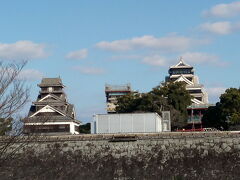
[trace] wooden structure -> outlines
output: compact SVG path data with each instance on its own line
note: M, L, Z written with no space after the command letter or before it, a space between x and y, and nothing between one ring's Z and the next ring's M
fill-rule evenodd
M80 122L76 120L76 116L74 107L72 104L68 103L66 95L63 90L64 86L60 78L43 78L40 84L37 85L41 88L38 96L36 101L34 102L29 111L28 117L24 121L24 133L41 133L60 134L58 133L65 134L79 134L79 128Z

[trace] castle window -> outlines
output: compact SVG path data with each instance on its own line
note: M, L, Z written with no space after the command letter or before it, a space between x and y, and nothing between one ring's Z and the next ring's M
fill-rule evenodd
M54 91L53 90L53 87L49 87L48 90L50 92Z
M79 132L79 126L76 126L75 124L74 128L76 132Z

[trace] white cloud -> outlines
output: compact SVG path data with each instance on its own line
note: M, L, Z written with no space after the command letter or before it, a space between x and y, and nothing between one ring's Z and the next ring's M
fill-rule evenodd
M219 101L219 99L220 95L224 93L227 88L223 87L219 86L221 87L212 87L206 88L206 90L209 96L209 101L210 99L211 103L215 103Z
M205 23L201 25L200 26L202 30L217 34L227 34L231 33L232 29L231 23L226 21L225 22L221 22L209 23Z
M213 96L219 96L223 93L224 93L227 88L223 87L209 87L211 88L206 88L208 95Z
M146 36L139 37L135 37L131 39L120 40L116 40L111 42L103 41L96 44L96 47L102 49L112 51L125 51L141 49L145 48L149 49L153 49L160 50L166 52L179 52L184 51L194 46L206 43L209 41L205 40L195 39L183 36L177 36L175 35L158 38L155 37L150 35L144 35Z
M84 67L78 66L73 68L83 74L88 74L95 75L104 74L105 72L105 70L100 68L92 67Z
M234 2L226 4L218 4L214 6L209 10L203 12L203 15L213 17L222 17L224 18L228 17L232 17L240 14L240 1L235 1L237 2Z
M157 55L150 55L152 56L147 56L142 59L142 63L148 64L154 66L165 66L169 65L169 60L164 57Z
M135 54L131 55L115 55L109 58L111 59L108 59L112 61L123 60L130 60L139 59L143 56L139 55L133 55Z
M197 52L187 52L181 55L183 57L184 61L191 63L200 64L212 64L220 66L222 66L226 65L226 63L219 60L221 59L217 56L212 54Z
M229 34L235 31L240 30L240 24L238 23L233 23L226 21L222 21L224 22L207 23L203 23L205 24L200 25L200 28L204 31L205 31L216 34L222 35Z
M80 49L82 50L73 51L67 54L66 57L68 59L73 59L77 60L86 58L88 55L88 50L86 49Z
M0 59L5 60L27 60L38 59L43 58L48 56L47 52L45 50L45 45L41 44L39 44L29 41L17 41L16 43L8 44L0 43Z
M23 80L38 80L44 77L43 76L43 75L40 71L32 69L25 69L27 70L22 70L18 76L18 79Z
M37 80L41 79L43 76L43 74L39 71L34 69L30 69L22 70L19 72L16 68L9 66L10 67L5 66L7 67L0 67L0 70L1 76L9 76L9 74L14 74L18 73L18 75L16 77L17 80L31 80L29 81Z
M197 64L211 64L215 66L223 66L227 65L227 63L220 60L221 59L217 56L212 54L197 52L187 52L177 56L178 57L183 57L184 61L188 62L186 63ZM153 55L141 57L141 62L148 65L155 66L165 67L175 64L173 63L177 63L177 60L172 58L170 57L172 56L164 56L164 57L157 54L155 54Z

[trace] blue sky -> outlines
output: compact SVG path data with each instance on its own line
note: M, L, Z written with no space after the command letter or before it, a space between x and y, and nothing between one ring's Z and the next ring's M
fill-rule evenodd
M39 1L23 0L1 1L0 8L0 60L7 62L14 60L19 61L25 58L29 60L20 77L27 80L27 85L31 86L31 101L35 100L39 90L37 86L42 77L62 77L63 83L67 86L65 90L68 96L69 102L75 105L78 119L84 122L90 121L93 113L105 113L105 100L104 87L105 83L114 84L120 84L131 83L133 89L142 92L150 91L152 87L156 86L163 80L167 74L169 66L177 63L180 56L189 64L194 66L201 84L204 84L209 94L210 103L215 103L227 87L239 87L240 81L239 75L240 59L240 1L203 0L199 1L185 0L174 0L170 1L156 0L149 1L145 0L100 0L91 1L87 0L43 0ZM30 103L25 109L29 109Z

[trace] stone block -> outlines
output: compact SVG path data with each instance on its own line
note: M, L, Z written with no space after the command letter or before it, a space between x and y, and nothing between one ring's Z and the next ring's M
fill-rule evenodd
M234 145L234 148L238 150L240 150L240 144L236 144L238 145Z
M203 156L207 156L208 154L208 150L205 149L203 152Z
M240 139L238 138L239 139L235 138L233 140L233 144L240 144Z
M223 150L226 152L230 152L231 151L231 147L227 146L229 147L227 147Z
M193 149L195 149L197 147L196 144L192 144L191 147Z
M228 144L227 143L223 143L221 146L222 149L224 149L228 147Z
M186 143L189 144L193 144L194 143L193 140L187 140Z

